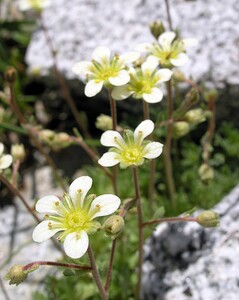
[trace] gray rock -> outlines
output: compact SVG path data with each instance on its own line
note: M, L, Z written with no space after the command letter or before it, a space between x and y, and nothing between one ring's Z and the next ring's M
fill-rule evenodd
M143 279L143 291L145 300L199 300L203 299L210 300L234 300L238 299L239 291L239 278L238 265L239 245L238 241L239 235L238 225L239 211L239 185L213 209L219 213L220 217L220 227L209 229L205 229L201 227L196 223L171 223L159 225L151 238L147 242L145 246L145 262L143 268L144 272Z
M151 0L111 0L69 0L52 1L51 7L46 8L43 15L44 21L53 40L54 45L58 52L59 68L70 78L75 77L70 68L77 61L91 59L92 52L96 46L108 46L114 51L120 53L134 49L135 45L141 42L148 42L154 40L149 33L147 24L155 20L164 20L167 25L166 16L165 1ZM171 0L171 12L174 28L180 29L183 37L194 37L198 39L200 45L190 51L190 61L182 70L191 75L196 79L211 80L215 85L224 87L225 83L233 85L239 83L238 54L239 32L239 26L236 26L239 14L239 4L237 0L209 0L185 1ZM28 50L26 59L31 69L38 68L47 71L52 65L52 61L43 31L39 29L34 33Z

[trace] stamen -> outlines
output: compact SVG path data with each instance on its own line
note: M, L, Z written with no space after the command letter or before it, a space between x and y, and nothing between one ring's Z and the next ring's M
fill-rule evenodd
M48 224L48 228L51 229L52 229L52 222L49 222Z

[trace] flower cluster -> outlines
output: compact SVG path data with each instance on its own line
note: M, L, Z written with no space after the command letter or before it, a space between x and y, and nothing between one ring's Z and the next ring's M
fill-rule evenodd
M33 240L37 242L42 242L47 240L60 231L62 233L58 235L58 240L63 241L64 243L64 249L67 255L75 259L84 255L88 248L89 242L88 234L96 233L101 227L100 223L94 220L95 218L110 215L118 209L121 201L117 196L109 194L105 194L97 197L93 195L86 196L92 185L92 179L87 176L82 176L72 182L69 188L69 193L64 193L62 202L57 196L52 195L41 198L36 204L36 209L39 213L43 213L47 214L45 220L38 224L33 233Z
M3 154L4 150L4 146L1 142L0 145L0 174L1 172L1 171L8 168L12 163L13 159L11 155L7 154Z
M144 139L152 133L154 129L154 123L150 120L145 120L138 125L134 132L127 130L124 133L124 138L116 131L109 130L103 133L101 139L101 143L105 146L112 148L99 159L99 164L106 167L110 167L115 165L119 163L121 168L126 168L130 166L138 166L143 164L145 159L153 159L157 157L162 153L163 147L162 143L156 142L144 141Z

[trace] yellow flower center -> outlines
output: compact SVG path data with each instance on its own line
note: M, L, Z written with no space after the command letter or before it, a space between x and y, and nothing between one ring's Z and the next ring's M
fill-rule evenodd
M78 209L71 212L66 216L65 220L65 224L68 229L81 230L88 228L88 227L90 220L88 213L84 210L82 210Z
M132 147L128 147L122 152L121 157L123 161L130 164L134 164L140 162L142 159L142 152L140 147L138 146L130 146Z
M38 9L42 8L42 0L28 0L30 6L34 9Z

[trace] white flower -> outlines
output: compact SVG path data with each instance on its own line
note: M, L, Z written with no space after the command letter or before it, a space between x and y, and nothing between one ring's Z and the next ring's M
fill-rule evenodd
M161 65L165 67L171 67L175 66L177 67L182 66L188 61L188 57L185 52L186 52L187 47L194 46L198 43L195 39L175 39L176 35L174 32L165 32L158 37L158 43L149 44L147 43L138 45L137 50L151 52L152 56L156 57Z
M140 54L137 52L130 52L119 56L115 55L111 58L111 51L106 47L97 47L94 51L92 57L92 61L82 61L75 64L72 69L75 74L79 75L83 75L87 77L88 81L85 88L85 95L88 97L92 97L101 91L104 85L109 86L120 86L125 84L129 82L130 78L128 71L126 69L126 65L135 61L139 58Z
M170 69L163 69L157 70L158 65L159 63L157 58L152 56L147 58L147 60L142 64L141 69L136 69L131 68L129 71L130 75L130 82L123 86L113 88L112 93L112 97L116 100L122 100L127 98L132 95L135 99L142 99L149 103L156 103L161 101L163 97L163 94L160 88L161 83L170 80L173 73Z
M11 155L8 154L6 155L3 154L4 149L4 145L1 143L0 144L0 174L3 169L7 169L12 163L13 160Z
M23 11L31 10L32 9L37 11L41 11L50 4L50 1L48 0L19 0L18 5L19 9Z
M109 215L116 211L120 204L120 200L116 195L106 194L96 197L93 195L86 196L92 185L92 179L87 176L82 176L72 182L69 188L69 193L64 193L62 202L58 197L52 195L41 198L36 204L36 210L40 213L46 213L47 220L45 220L39 224L38 224L33 233L33 240L37 242L42 242L47 240L60 231L62 233L58 236L58 240L64 241L64 249L67 255L75 259L84 255L88 248L89 242L88 234L94 233L100 229L101 225L94 218Z
M154 123L150 120L145 120L138 125L134 132L126 130L123 137L116 131L109 130L103 133L101 137L101 142L104 146L113 147L99 159L98 163L103 166L108 167L114 166L119 163L121 168L126 168L129 166L138 166L143 164L145 159L153 159L157 157L162 153L163 147L162 143L156 142L144 141L145 138L152 133L154 129Z

